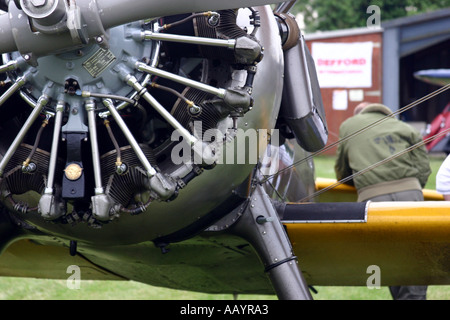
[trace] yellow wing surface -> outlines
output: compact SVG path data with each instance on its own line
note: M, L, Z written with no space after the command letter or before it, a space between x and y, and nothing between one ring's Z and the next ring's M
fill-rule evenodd
M290 221L285 224L295 252L306 278L318 285L365 285L373 273L378 270L382 285L398 284L413 285L450 284L450 203L444 201L442 196L431 190L424 190L424 198L429 201L419 202L370 202L365 206L364 221L338 221L300 222ZM320 202L325 200L351 202L356 200L356 193L354 187L341 185L320 196ZM317 189L320 190L334 184L337 180L329 179L317 179Z

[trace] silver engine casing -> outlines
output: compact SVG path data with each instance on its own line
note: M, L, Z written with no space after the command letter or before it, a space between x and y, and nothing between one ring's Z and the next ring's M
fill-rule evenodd
M225 139L223 153L235 155L219 163L209 170L205 170L177 192L177 196L172 199L154 201L139 215L121 213L97 229L86 223L58 223L44 219L38 211L25 213L17 212L3 192L1 201L20 220L25 222L43 233L86 243L94 243L104 245L113 245L137 243L165 237L199 222L230 198L238 187L251 175L256 163L249 161L242 163L236 150L248 150L245 140L229 134L230 139ZM34 105L42 92L46 92L53 102L43 110L51 113L57 101L63 98L70 107L65 131L88 131L83 97L75 95L66 95L67 79L75 80L82 91L103 92L126 96L133 96L133 91L118 78L117 74L126 69L135 58L149 57L148 64L158 66L160 54L156 41L138 43L131 35L142 26L135 23L110 29L109 51L105 51L99 44L70 52L38 59L38 67L25 67L21 72L29 74L31 85L22 90L22 96L30 105ZM252 96L254 100L252 109L237 120L237 128L245 132L266 130L269 134L275 126L280 107L283 84L284 63L278 28L270 7L258 7L261 25L255 36L264 48L264 58L258 64L258 70L254 79ZM232 87L241 87L245 85L245 71L231 68L229 63L216 67L211 59L203 59L202 81L210 81L215 77L219 86ZM175 165L169 161L167 156L175 145L169 140L154 149L153 159L163 175L170 176L176 181L192 168L187 168L185 164ZM14 194L14 202L27 202L30 208L38 206L42 194L35 191L28 191L21 194ZM226 116L217 123L217 129L225 135L233 125L233 120ZM257 140L261 147L256 149L258 159L263 155L268 137ZM241 27L252 28L244 14L239 16L238 23ZM12 138L1 140L0 153L4 154ZM132 196L140 201L144 202L149 193L137 192ZM145 81L146 75L130 68L130 72L141 81ZM102 176L106 193L108 193L109 176ZM107 159L113 150L101 153L102 159ZM138 141L147 145L152 142L153 137L149 134L147 141ZM71 213L72 208L69 202L65 209L66 214ZM193 59L183 60L183 65L188 67ZM97 115L107 110L99 106L96 111ZM46 170L41 170L42 177L45 183ZM51 150L39 150L43 156ZM157 160L165 154L166 160ZM12 59L18 58L13 54L8 57ZM226 68L222 78L221 68ZM125 105L122 112L127 113Z

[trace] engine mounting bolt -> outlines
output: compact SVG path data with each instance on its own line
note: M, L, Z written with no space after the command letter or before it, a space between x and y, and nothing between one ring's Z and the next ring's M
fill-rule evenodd
M47 1L45 0L31 0L32 5L35 7L41 7L45 5Z
M265 224L265 223L274 221L274 219L270 217L259 216L256 218L256 222L259 224Z

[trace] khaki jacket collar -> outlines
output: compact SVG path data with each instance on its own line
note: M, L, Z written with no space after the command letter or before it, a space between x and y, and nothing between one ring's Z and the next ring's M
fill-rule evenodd
M375 104L371 104L364 108L361 112L361 114L378 112L388 115L392 114L392 110L390 109L386 106L382 104L373 103Z

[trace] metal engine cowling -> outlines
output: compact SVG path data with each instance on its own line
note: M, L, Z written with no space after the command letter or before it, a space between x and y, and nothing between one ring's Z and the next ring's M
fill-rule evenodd
M179 208L182 194L198 193L199 187L186 188L187 184L198 179L214 180L212 173L216 172L218 178L232 179L231 186L238 184L249 174L253 165L244 164L230 176L216 163L221 149L234 139L238 127L252 127L263 121L262 127L272 128L275 120L265 114L278 111L279 101L274 94L282 88L282 58L278 46L269 43L278 36L276 26L268 8L262 7L258 11L245 9L182 15L132 23L110 29L107 39L98 39L97 43L37 59L37 65L30 65L25 57L17 52L3 55L3 63L13 65L7 73L8 90L19 93L10 99L1 99L2 106L15 120L2 127L13 126L14 130L8 130L9 138L2 141L0 169L3 203L13 211L28 212L27 218L40 225L42 219L65 225L84 221L97 228L119 217L128 221L129 217L142 213L154 213L157 220L161 208ZM36 176L40 184L38 188L22 193L12 188L6 171L21 166L13 178L19 180ZM254 84L264 82L258 75L258 66L269 59L273 68L263 72L274 77L275 87L263 94ZM197 213L187 214L188 218L166 227L171 230L190 223L208 212L208 204ZM174 148L182 143L189 144L189 154L180 154L181 163L173 161ZM39 147L29 162L19 152L22 144ZM162 221L155 224L154 235L162 235L168 232L160 228ZM221 142L210 135L211 130L218 130L224 138ZM48 121L39 140L36 133L41 130L39 119ZM216 205L228 191L224 190L211 199ZM12 206L7 198L11 198L22 206ZM38 156L44 153L47 158L43 162ZM21 108L13 108L12 104L20 104ZM28 106L24 107L18 95ZM258 113L249 110L259 108Z

